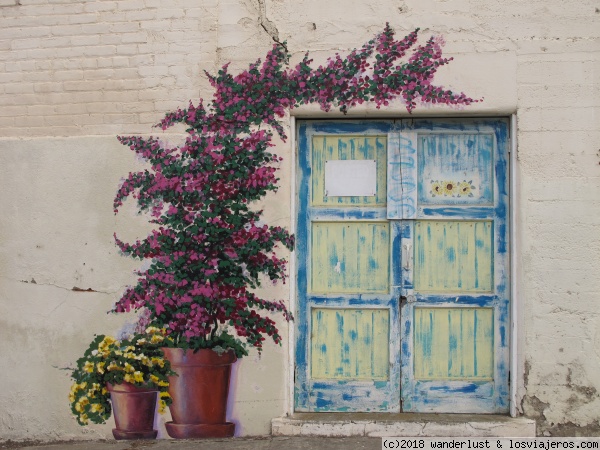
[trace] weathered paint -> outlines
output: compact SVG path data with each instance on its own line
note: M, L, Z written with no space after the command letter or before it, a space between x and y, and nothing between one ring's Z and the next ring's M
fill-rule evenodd
M493 230L491 221L457 221L416 221L415 225L414 252L414 289L420 292L442 292L446 293L459 292L465 293L472 292L491 292L493 288Z
M402 225L403 277L403 294L410 300L402 306L402 394L404 411L425 412L476 412L495 413L508 411L508 348L507 344L508 306L507 210L506 178L507 166L507 123L501 120L463 121L423 121L409 122L399 131L404 138L402 147L418 149L416 164L406 167L402 175L422 180L426 186L419 185L419 195L412 193L415 204L414 213ZM490 185L489 191L461 198L454 189L437 196L429 190L435 177ZM462 165L457 155L464 155L472 160L470 166ZM476 146L484 156L470 156L469 148ZM449 164L445 165L438 158L445 154ZM420 161L429 156L431 161Z
M363 411L396 412L400 411L400 362L399 341L400 327L397 288L392 286L399 285L399 257L398 246L399 226L386 220L386 134L392 122L301 122L298 134L298 169L297 280L298 294L295 387L295 411ZM315 188L321 192L324 173L321 165L328 159L376 159L378 172L376 197L339 198L332 204L324 201L322 192L316 197L310 192ZM313 154L312 143L329 143L330 156L326 156L318 149ZM311 177L315 172L320 181L315 184ZM361 145L366 150L358 156Z
M314 308L312 312L311 351L311 378L316 379L350 379L389 380L389 310L383 309L344 309ZM351 393L345 393L345 399L350 399Z
M493 201L492 169L493 145L493 135L481 133L444 133L419 135L418 144L418 176L420 181L418 185L418 204L445 205L452 204L491 205ZM439 183L445 191L442 195L436 195L432 190L432 185ZM460 190L461 183L468 183L469 187L466 193ZM446 185L447 181L454 184L452 192L447 192Z
M317 293L387 293L389 289L389 224L384 222L314 222L312 226L311 253L311 291Z
M507 335L508 313L506 235L506 190L497 184L506 182L506 122L497 120L431 121L394 122L308 122L299 128L298 300L299 298L296 383L296 410L303 411L391 411L400 409L395 400L401 392L403 411L456 412L505 412L508 404ZM387 160L387 204L370 204L363 198L350 199L346 204L316 205L309 192L315 185L310 175L323 172L313 167L315 153L310 147L313 142L345 142L354 131L358 140L364 140L364 134L388 131ZM358 349L352 333L360 340L355 322L359 311L374 308L389 311L389 380L378 380L366 355L344 362L344 355L357 354ZM430 190L433 176L455 183L443 193L421 202L418 186L425 183ZM371 272L366 280L363 272L383 267L382 259L388 259L388 286L383 288L381 273ZM387 234L374 239L374 227L384 227ZM369 379L357 379L357 373L372 373ZM316 153L322 164L327 160L319 149ZM421 162L428 155L432 156L429 163ZM339 134L343 138L336 140L330 134ZM378 172L378 185L384 180ZM386 256L378 261L377 252ZM399 314L400 296L404 299ZM469 165L461 160L466 154Z
M453 379L470 380L474 379L489 380L493 379L494 339L493 312L492 308L429 308L419 307L414 309L414 379Z
M312 178L312 206L363 206L367 205L378 206L386 206L386 167L387 139L386 135L374 136L363 135L355 136L317 135L312 138L312 156L311 160ZM377 165L377 188L375 196L340 196L334 197L325 195L325 165L328 160L375 160Z
M437 415L433 414L392 416L386 418L379 415L356 415L349 420L343 416L331 415L289 416L274 419L272 432L273 436L302 436L307 440L308 436L333 437L350 437L363 436L372 438L391 437L408 437L407 444L417 437L445 437L449 436L462 437L490 438L505 437L535 437L535 421L521 417L517 418L501 417L479 417L472 415L464 415L453 420L449 420L447 415ZM314 447L319 447L319 440L314 440Z
M403 133L391 132L388 136L388 171L387 175L388 191L388 198L387 219L411 219L416 217L417 205L417 172L416 174L417 163L416 136L411 133Z

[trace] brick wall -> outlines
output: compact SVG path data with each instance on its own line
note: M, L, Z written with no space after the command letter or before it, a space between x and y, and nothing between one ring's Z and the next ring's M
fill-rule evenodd
M161 116L157 113L197 98L206 81L201 69L215 69L216 13L210 2L175 0L166 3L156 0L90 1L52 0L20 0L18 5L9 1L0 6L0 136L85 135L122 133L125 123L132 130L146 131Z

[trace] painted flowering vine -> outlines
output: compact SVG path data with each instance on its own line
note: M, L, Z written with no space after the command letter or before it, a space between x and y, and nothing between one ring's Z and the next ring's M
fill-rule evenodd
M122 184L114 200L115 214L128 196L134 197L141 211L149 212L156 229L144 239L131 244L114 237L122 252L133 257L150 260L149 269L139 273L138 283L126 291L116 305L115 312L146 309L149 324L165 329L176 347L233 349L239 357L247 354L248 345L261 351L266 335L279 344L282 338L268 313L279 312L289 321L292 317L282 301L272 301L261 298L253 292L265 278L273 282L286 279L286 260L277 256L276 249L281 245L292 250L294 239L284 228L262 224L260 211L253 209L252 204L277 188L277 168L281 158L270 152L274 131L285 141L286 136L280 120L287 110L304 104L318 103L325 112L334 107L344 112L358 104L372 101L378 108L399 97L410 113L419 102L453 105L468 105L476 101L462 93L456 94L432 83L436 70L452 59L442 57L442 40L433 37L417 46L418 28L399 41L395 39L393 30L387 24L382 33L344 57L337 54L318 68L312 68L308 52L296 67L288 67L289 55L285 46L276 45L264 57L236 76L229 74L227 64L214 76L208 75L214 90L213 99L205 105L203 101L167 114L158 126L165 130L175 124L185 124L188 135L184 144L169 148L155 138L119 137L120 141L150 163L150 169L130 174Z

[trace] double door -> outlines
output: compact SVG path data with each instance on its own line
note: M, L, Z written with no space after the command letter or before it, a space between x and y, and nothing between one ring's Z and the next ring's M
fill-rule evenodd
M508 409L509 282L508 227L508 121L484 119L480 120L409 120L366 122L337 121L301 122L298 128L297 296L295 362L295 411L306 411L507 413Z

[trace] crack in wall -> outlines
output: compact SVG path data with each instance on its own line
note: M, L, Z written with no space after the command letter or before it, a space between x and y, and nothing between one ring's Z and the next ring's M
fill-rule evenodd
M42 286L52 286L60 289L69 291L73 292L92 293L97 293L109 295L113 295L121 291L124 288L120 288L116 290L111 291L105 290L97 290L90 287L86 288L82 288L77 286L70 288L62 286L52 283L38 283L32 276L31 280L18 280L19 282L27 284L32 284Z
M284 43L280 41L279 36L279 32L274 22L271 21L267 18L265 0L257 0L258 4L259 18L259 24L263 29L271 38L274 42L283 47L286 52L288 51L287 47Z

